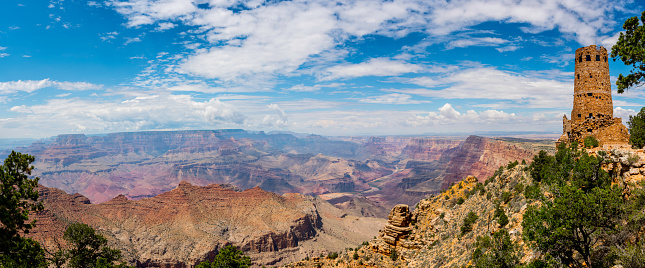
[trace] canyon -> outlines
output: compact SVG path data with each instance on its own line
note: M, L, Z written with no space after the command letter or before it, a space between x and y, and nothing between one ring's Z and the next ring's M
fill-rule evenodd
M134 132L91 136L79 135L61 135L49 140L42 140L14 150L36 156L34 175L40 177L40 191L46 210L37 214L38 226L30 235L50 248L60 242L65 227L74 222L87 223L107 237L111 245L122 250L126 260L141 267L189 267L203 260L212 259L219 249L230 244L240 247L258 265L278 265L357 245L374 237L385 225L390 209L398 204L412 206L431 195L435 195L471 174L481 181L491 176L500 166L519 159L529 162L540 149L554 150L553 142L507 138L491 138L472 136L465 139L452 137L328 137L282 133L269 133L240 130L206 130L200 131Z

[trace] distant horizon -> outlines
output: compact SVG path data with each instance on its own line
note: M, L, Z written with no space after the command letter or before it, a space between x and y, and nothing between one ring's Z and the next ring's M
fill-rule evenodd
M317 136L334 138L353 137L427 137L446 138L465 139L470 136L479 136L491 138L519 138L535 140L551 140L555 141L562 134L556 133L530 131L528 132L489 132L467 133L425 133L413 135L380 135L376 134L372 135L368 134L364 135L340 135L336 136L320 135ZM52 140L59 136L72 135L84 135L89 137L94 136L105 136L110 134L121 133L157 132L196 131L238 130L236 129L197 129L193 130L155 130L133 131L116 132L87 134L85 133L64 133L52 136L40 138L0 138L0 150L12 149L19 147L27 146L37 141ZM293 134L306 136L313 135L318 135L312 133L300 133L288 131L254 131L238 129L249 132L264 132L268 134L279 133Z
M601 45L611 51L627 18L640 15L645 6L638 2L582 0L575 5L494 0L484 3L474 0L441 2L405 0L311 2L307 1L227 2L200 0L97 0L91 1L18 0L0 2L3 18L0 24L0 138L44 138L66 133L96 134L117 132L231 128L255 131L288 131L326 136L383 136L434 135L501 132L516 133L558 133L562 128L562 116L570 114L573 98L574 50L582 46ZM614 116L623 118L624 123L645 105L645 88L634 88L621 95L616 94L615 80L619 73L626 74L631 69L621 62L609 60L613 96Z

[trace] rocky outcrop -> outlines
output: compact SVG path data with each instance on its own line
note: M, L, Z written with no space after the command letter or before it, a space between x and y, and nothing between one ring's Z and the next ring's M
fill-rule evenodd
M388 217L388 223L382 231L380 236L387 244L392 245L396 245L398 241L407 238L408 233L412 230L410 225L411 221L411 216L408 205L403 204L399 204L392 209Z

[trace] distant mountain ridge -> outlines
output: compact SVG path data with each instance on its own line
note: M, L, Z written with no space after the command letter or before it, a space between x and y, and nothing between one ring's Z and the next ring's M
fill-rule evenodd
M16 150L36 156L34 176L40 176L43 185L64 190L68 193L80 193L95 203L105 202L120 194L132 199L148 198L173 189L183 180L196 185L231 184L243 190L258 186L265 190L279 194L294 193L313 195L342 194L341 198L330 196L328 201L340 207L351 207L353 212L372 216L383 215L384 208L400 203L412 205L429 194L436 193L469 174L474 174L479 178L490 176L498 166L516 159L529 159L542 145L530 147L531 140L495 139L472 136L463 141L445 138L388 136L384 137L327 137L311 135L297 137L291 134L254 132L237 129L222 130L127 132L87 136L81 134L61 135L49 141L40 141Z

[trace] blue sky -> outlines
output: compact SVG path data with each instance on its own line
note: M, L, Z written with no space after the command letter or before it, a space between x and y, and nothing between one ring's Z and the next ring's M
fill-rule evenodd
M237 128L268 131L275 130L332 135L415 135L496 132L561 132L562 114L569 114L572 107L574 52L578 47L596 44L610 48L615 42L625 19L640 14L645 8L642 3L632 1L538 0L531 1L487 0L299 1L153 0L7 0L0 2L0 138L39 138L68 133L93 134L126 131ZM645 90L636 88L623 95L614 94L615 116L626 118L645 105ZM620 61L609 63L612 82L618 74L630 71Z

